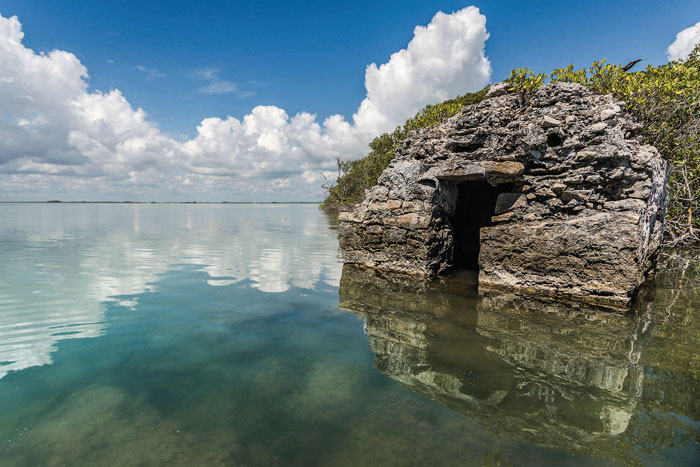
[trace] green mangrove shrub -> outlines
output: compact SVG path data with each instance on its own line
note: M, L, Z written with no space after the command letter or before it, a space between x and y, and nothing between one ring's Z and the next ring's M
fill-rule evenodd
M393 132L382 134L369 143L370 151L368 155L362 159L351 161L345 161L338 159L337 164L338 173L334 182L324 184L327 194L321 205L322 209L331 211L344 209L362 201L366 190L377 184L378 178L394 157L397 146L411 131L440 124L460 111L464 106L480 102L485 99L487 87L480 91L463 95L435 105L428 105L402 125L397 127Z

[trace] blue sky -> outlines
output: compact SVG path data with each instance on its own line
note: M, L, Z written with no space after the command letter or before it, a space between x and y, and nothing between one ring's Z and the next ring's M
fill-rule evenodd
M601 57L618 64L640 57L655 65L666 62L666 49L679 31L700 22L700 1L607 1L564 2L542 1L483 1L475 2L437 1L357 1L349 4L323 1L190 2L122 1L8 1L0 1L0 15L7 18L16 14L24 32L23 46L37 53L58 50L71 52L88 71L90 91L118 89L133 108L142 108L163 134L180 142L197 136L197 127L204 118L232 116L240 120L260 104L284 109L290 117L300 112L316 113L318 122L339 113L349 122L366 95L365 70L370 63L385 64L394 52L404 49L412 38L415 26L428 24L438 11L449 13L474 4L485 17L489 37L485 44L485 55L491 65L491 81L503 80L514 66L526 66L542 72L571 62L581 67ZM56 190L57 181L52 187L42 186L42 194ZM227 92L215 93L200 92L207 88ZM4 198L21 196L15 185L15 194ZM89 198L88 190L80 195Z
M98 89L120 88L133 105L143 107L166 132L191 134L197 123L207 116L242 116L259 103L277 105L292 113L311 110L323 118L336 113L350 116L364 96L364 69L370 62L385 63L390 54L406 46L416 25L428 23L437 10L451 12L473 3L461 1L360 1L348 3L321 1L220 1L198 2L128 1L0 1L0 14L19 16L26 34L26 44L36 50L62 49L73 52L89 69L91 86ZM648 58L653 65L665 62L665 50L679 31L700 21L700 2L694 1L486 1L474 2L486 17L490 37L486 44L486 54L493 66L493 80L504 79L515 65L546 71L569 62L581 67L601 57L618 64L637 58ZM190 77L191 70L219 66L222 79L236 83L241 90L256 93L243 98L237 93L204 96L196 91L202 84ZM166 76L149 80L136 66L157 70Z

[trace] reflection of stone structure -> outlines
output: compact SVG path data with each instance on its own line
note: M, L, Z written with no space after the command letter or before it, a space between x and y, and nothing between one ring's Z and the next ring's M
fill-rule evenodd
M455 284L454 277L415 289L368 270L345 266L340 287L340 306L364 317L371 348L376 354L375 365L379 370L416 392L438 401L484 426L496 435L529 440L537 444L575 452L600 453L621 459L626 455L625 435L642 395L645 353L649 319L642 315L636 317L607 313L588 307L563 307L554 303L526 302L513 296L479 297L474 293L464 293L464 284ZM450 290L461 290L461 295L451 294ZM608 444L615 438L618 448Z
M652 306L656 314L651 344L647 357L649 372L644 385L644 399L652 407L665 411L671 411L695 422L696 426L700 426L700 313L700 253L696 251L686 251L661 254L659 271L656 277L656 287ZM700 445L700 435L696 430L695 437Z
M523 293L566 297L598 304L625 305L653 265L663 232L668 167L654 147L641 145L640 126L623 110L624 104L608 96L594 95L578 84L547 84L538 90L527 106L518 95L504 95L503 87L484 102L464 108L461 113L440 126L413 132L401 145L391 166L386 169L363 203L350 212L341 213L339 231L345 262L384 270L433 275L454 266L480 268L479 289L506 289Z
M636 328L645 324L627 317L565 308L555 304L531 301L524 301L513 296L491 295L483 298L478 305L477 332L491 340L487 348L515 366L542 370L573 383L592 386L614 393L622 391L639 396L641 379L644 375L641 367L642 353ZM562 319L563 323L553 324L555 319Z
M569 309L551 303L527 302L514 296L486 296L477 306L477 333L489 339L486 348L522 372L522 379L529 387L528 394L554 401L559 397L570 402L570 407L564 410L580 410L578 421L589 419L590 426L560 427L561 431L579 439L586 439L586 430L600 424L593 432L618 435L626 430L637 404L641 398L644 375L643 356L649 317L633 318L596 311ZM553 386L549 381L552 377L557 381Z

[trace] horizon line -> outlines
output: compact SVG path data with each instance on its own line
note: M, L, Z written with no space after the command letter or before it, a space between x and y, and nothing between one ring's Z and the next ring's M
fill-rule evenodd
M132 201L128 200L114 201L109 200L105 201L87 201L67 200L69 201L57 200L29 201L6 201L0 200L0 204L321 204L321 201Z

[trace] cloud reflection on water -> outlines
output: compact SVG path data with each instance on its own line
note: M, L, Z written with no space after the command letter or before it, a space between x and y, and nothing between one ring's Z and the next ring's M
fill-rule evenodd
M212 286L226 286L246 280L263 292L276 293L295 287L313 290L324 284L336 287L340 282L341 268L336 237L324 215L313 205L0 205L0 216L5 220L0 226L0 330L0 379L9 372L52 363L52 354L60 340L101 336L105 331L105 302L113 303L136 311L138 307L138 295L155 289L158 278L170 269L184 265L197 265L210 277L206 282Z

